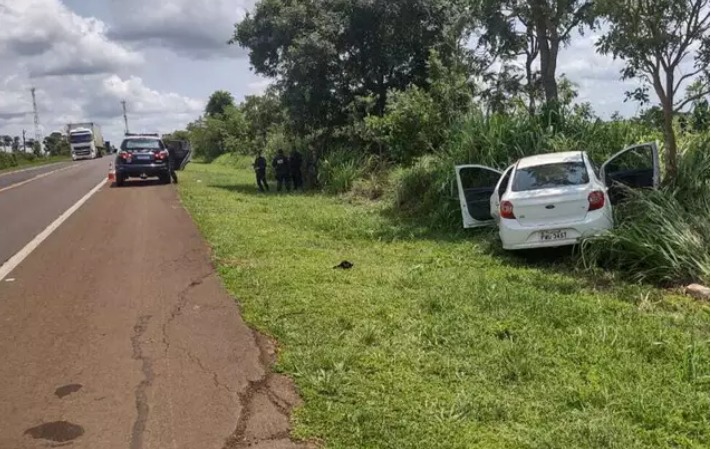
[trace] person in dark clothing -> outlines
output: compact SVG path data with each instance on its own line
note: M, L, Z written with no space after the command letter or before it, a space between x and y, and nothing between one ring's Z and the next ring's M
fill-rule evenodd
M253 165L255 171L258 187L261 192L269 191L269 187L267 183L266 172L267 162L260 151Z
M290 190L289 173L289 163L288 158L284 155L284 151L280 149L275 157L272 162L272 166L275 170L277 181L277 191L281 191L284 185L289 192Z
M167 145L168 157L168 163L170 176L173 183L177 184L178 182L177 174L175 168L178 163L175 152L175 147L172 145Z
M289 159L289 163L291 178L294 186L294 190L303 189L302 165L303 163L302 155L295 149L291 153Z

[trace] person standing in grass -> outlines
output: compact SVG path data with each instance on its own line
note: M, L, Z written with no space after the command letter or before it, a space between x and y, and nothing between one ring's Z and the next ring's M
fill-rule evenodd
M253 165L255 171L258 187L261 192L269 191L269 187L267 183L266 174L267 162L260 151L257 156Z
M303 184L302 169L303 159L301 154L295 149L293 149L289 157L289 164L291 175L291 179L293 183L294 190L303 189Z
M285 186L288 192L290 189L289 174L290 174L289 167L289 160L285 155L283 150L279 149L276 156L272 162L272 166L275 170L277 181L277 191L281 191L283 186Z

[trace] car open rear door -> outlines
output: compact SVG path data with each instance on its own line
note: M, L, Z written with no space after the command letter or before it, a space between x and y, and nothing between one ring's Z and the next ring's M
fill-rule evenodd
M655 142L651 142L630 146L612 156L601 166L600 177L608 188L608 193L613 204L619 202L624 196L624 186L631 188L658 188L660 181L659 151Z
M501 172L493 168L480 165L460 165L455 167L460 204L464 228L473 228L490 225L493 221L490 211L490 199L501 176Z
M508 187L509 181L515 165L511 165L506 169L500 177L490 198L490 214L493 219L498 223L500 219L499 209L500 205L501 199Z
M170 140L168 141L164 141L164 143L170 150L174 152L175 158L175 170L183 170L187 164L191 159L191 147L189 141L181 140Z

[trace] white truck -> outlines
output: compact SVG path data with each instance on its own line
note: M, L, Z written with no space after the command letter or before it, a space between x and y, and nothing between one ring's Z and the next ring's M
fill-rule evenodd
M67 133L71 149L72 160L85 159L92 159L102 157L105 150L105 143L100 126L93 122L87 122L85 123L71 123L67 125Z

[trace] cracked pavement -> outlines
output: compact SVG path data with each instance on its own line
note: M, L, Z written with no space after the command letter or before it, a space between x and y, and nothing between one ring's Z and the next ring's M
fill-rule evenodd
M289 413L300 402L291 380L270 371L276 353L272 342L243 323L236 302L226 293L210 262L209 250L182 206L173 187L160 185L134 186L118 189L103 188L52 235L12 273L13 281L0 283L0 351L3 355L0 373L0 449L46 448L67 445L72 448L187 449L293 449L313 446L290 440Z

